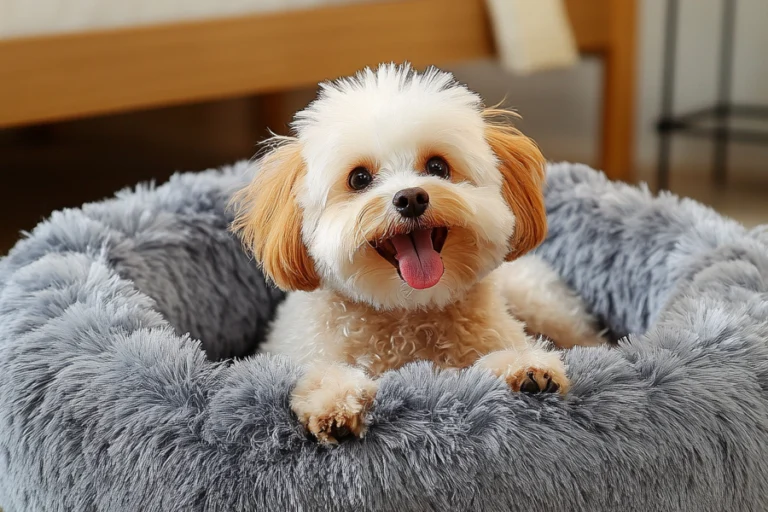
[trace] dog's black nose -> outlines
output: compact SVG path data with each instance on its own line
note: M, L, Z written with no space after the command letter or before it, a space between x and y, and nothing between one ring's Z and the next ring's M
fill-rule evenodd
M396 193L393 199L393 204L399 213L406 218L416 218L425 213L429 203L429 195L424 189L417 187L402 190Z

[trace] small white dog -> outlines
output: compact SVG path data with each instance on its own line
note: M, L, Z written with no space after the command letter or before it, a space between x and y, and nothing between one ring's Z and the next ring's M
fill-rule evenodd
M343 434L363 435L366 414L377 392L376 376L414 360L428 360L443 368L484 367L506 380L514 391L565 393L570 385L559 353L532 338L533 333L546 335L561 347L602 342L582 304L544 263L529 257L517 259L545 239L546 218L542 192L545 161L534 143L509 125L507 112L484 108L481 99L447 73L433 68L421 74L407 66L383 65L374 70L365 69L353 77L322 84L318 98L296 116L292 126L296 136L275 138L251 184L236 196L237 214L233 225L266 273L281 288L292 292L280 307L263 351L288 355L308 368L293 392L291 405L298 418L319 441L330 443Z

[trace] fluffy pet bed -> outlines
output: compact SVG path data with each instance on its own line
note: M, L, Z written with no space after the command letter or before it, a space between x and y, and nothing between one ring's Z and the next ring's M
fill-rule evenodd
M573 350L566 355L574 385L568 397L518 395L484 372L437 373L427 364L415 364L384 375L368 436L326 449L307 437L288 407L288 396L300 370L284 359L252 355L281 295L271 289L228 231L224 205L245 166L176 177L163 186L121 193L115 199L53 214L0 262L0 505L7 511L363 511L742 511L766 510L768 501L768 236L744 228L693 202L613 183L583 165L553 165L549 171L550 238L538 252L569 280L613 333L630 337L613 347Z

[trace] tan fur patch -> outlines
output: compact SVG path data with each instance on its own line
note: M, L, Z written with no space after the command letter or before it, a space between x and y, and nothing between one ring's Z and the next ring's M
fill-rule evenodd
M501 162L499 170L503 176L502 192L516 218L515 232L511 244L511 250L506 260L512 260L533 249L545 239L547 230L546 211L543 194L546 161L534 142L510 125L501 123L495 124L494 119L503 116L509 117L509 113L495 109L488 109L483 113L486 120L486 139Z
M365 157L356 161L356 163L348 168L345 176L345 180L353 170L359 167L362 167L369 171L374 177L379 171L379 163L372 157Z
M426 165L429 160L434 157L440 157L448 164L450 171L450 180L454 183L466 182L473 183L468 171L464 166L460 159L453 158L448 151L431 146L420 149L415 162L415 170L421 173L426 172Z
M236 206L236 215L231 229L239 234L243 242L251 251L267 275L283 290L315 290L319 285L320 281L301 235L302 213L296 198L297 187L307 173L298 142L291 141L276 148L262 160L261 168L249 185L234 196L232 203Z

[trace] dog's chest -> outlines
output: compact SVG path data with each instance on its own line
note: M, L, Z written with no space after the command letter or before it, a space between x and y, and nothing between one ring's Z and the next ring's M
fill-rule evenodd
M479 303L465 301L439 311L400 312L381 312L354 305L346 304L329 319L328 325L340 351L339 358L351 364L366 367L374 376L416 360L428 360L443 368L471 366L478 358L492 351L504 348L505 324L509 317L506 311L483 301Z

